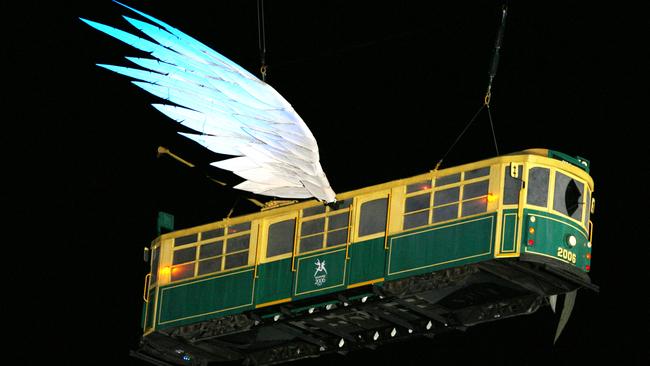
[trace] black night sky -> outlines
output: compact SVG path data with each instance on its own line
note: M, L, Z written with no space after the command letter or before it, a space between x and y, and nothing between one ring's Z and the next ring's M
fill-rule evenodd
M11 353L9 364L144 365L127 354L139 342L143 279L148 267L142 260L142 249L156 236L155 223L157 211L174 213L178 229L222 219L235 206L235 215L256 211L238 192L213 184L206 175L234 184L240 179L208 165L221 158L177 134L180 128L149 105L158 101L122 77L95 66L99 63L129 65L123 56L143 56L137 51L79 22L79 16L134 32L120 15L136 16L109 0L80 2L2 3L4 81L2 155L8 166L0 199L7 215L4 244L11 270L3 272L12 294L4 293L6 332L23 350ZM294 365L358 364L551 365L592 364L606 358L620 365L641 364L648 360L648 302L643 295L648 287L645 212L645 183L634 184L648 177L646 139L640 128L648 119L641 75L649 63L640 56L648 47L648 20L640 19L641 11L623 5L545 1L510 1L500 65L493 87L491 110L501 154L532 148L547 148L591 159L597 201L591 278L602 289L599 294L581 289L571 320L555 347L552 342L557 318L547 307L532 315L483 325L432 340L424 339L367 351L303 361ZM402 1L265 1L268 82L294 106L318 140L322 165L336 193L431 171L482 103L503 1L406 2ZM177 27L259 76L260 61L256 0L188 1L132 1L125 3ZM443 162L444 168L496 155L487 114L483 112ZM192 170L167 157L156 158L156 148L161 145L199 166Z

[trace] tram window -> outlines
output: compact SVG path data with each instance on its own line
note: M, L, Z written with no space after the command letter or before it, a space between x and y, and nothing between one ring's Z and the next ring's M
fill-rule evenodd
M521 187L521 180L512 177L510 173L510 168L508 165L505 169L504 178L504 190L503 203L504 205L515 204L519 204L519 194ZM519 165L519 170L521 170L521 165Z
M175 238L174 242L174 246L179 246L188 244L196 242L198 239L198 234L192 234L190 235L184 236L176 238Z
M224 234L224 229L222 228L218 228L218 229L207 231L202 233L201 236L201 240L206 240L214 238L223 236Z
M489 175L490 171L490 167L483 167L485 168L481 168L465 172L464 175L464 179L467 180L481 177Z
M548 168L535 167L530 169L528 180L528 188L527 203L533 205L544 207L546 207L548 199L549 172Z
M300 243L300 253L304 252L319 249L321 249L323 245L323 234L317 234L319 235L310 236L305 238L301 238Z
M338 230L330 231L328 232L326 246L328 247L346 243L347 241L348 235L348 231L347 226L346 228Z
M305 218L305 213L303 209L303 219L301 223L300 230L299 250L301 253L309 251L321 249L325 247L333 246L347 243L350 217L350 209L353 199L345 199L324 208L325 214L315 219Z
M580 221L582 220L582 204L581 199L583 195L584 188L584 184L576 181L573 179L559 172L556 172L555 179L555 183L553 209Z
M487 211L487 199L483 198L478 198L480 199L469 200L462 203L462 212L461 216L467 216L475 214L482 213Z
M428 224L429 214L429 210L413 213L404 216L404 221L403 225L404 229L408 229L417 227L422 226Z
M459 182L461 174L459 173L455 173L457 174L453 174L437 178L435 182L436 187L439 187L445 185Z
M251 222L244 222L246 223L236 224L228 227L228 234L233 234L250 230L251 226Z
M189 247L191 248L182 249L174 251L173 256L173 261L172 263L173 265L185 263L193 261L196 259L196 247Z
M349 212L345 212L340 214L329 216L328 221L329 219L328 226L328 230L340 229L349 225Z
M353 200L354 199L348 199L344 200L338 201L332 204L332 209L331 207L330 211L333 211L345 209L349 207L352 204Z
M416 211L430 207L430 201L431 193L427 193L423 194L406 198L405 205L405 212L411 212Z
M587 227L588 225L590 215L591 211L591 191L587 189L586 196L586 207L584 221L584 226Z
M406 187L406 191L407 195L409 193L431 189L431 180L426 180L424 181L423 181L411 184Z
M151 276L150 283L156 283L157 281L158 273L158 269L160 253L160 247L158 247L153 250L151 265Z
M205 260L200 261L198 269L198 275L201 275L210 273L219 272L221 269L223 257L216 257L218 258L213 258Z
M388 198L382 198L366 202L361 205L358 236L364 236L369 235L385 231L387 214Z
M432 222L440 222L458 218L458 205L456 204L446 206L438 207L433 209L433 215Z
M218 256L223 254L223 241L220 240L218 241L201 245L199 257L202 259Z
M317 206L303 209L303 213L302 215L303 217L307 217L325 213L326 208L324 205L322 205Z
M226 253L230 253L243 250L248 249L250 239L250 235L246 234L238 237L228 238L226 244L227 244Z
M194 263L188 263L181 265L172 267L171 274L171 280L174 281L180 280L192 277L194 276Z
M465 185L463 189L463 200L466 200L479 197L484 196L488 194L489 182L487 179L482 181Z
M305 236L324 232L325 220L324 218L320 218L313 220L307 221L303 221L301 228L301 236Z
M234 268L246 265L248 261L248 251L244 251L246 252L242 252L233 254L226 256L225 264L225 268L223 269L227 269Z
M451 188L435 192L434 197L434 206L438 206L451 203L453 202L457 202L459 199L460 188L458 187Z
M294 243L295 225L295 219L291 219L274 223L269 226L266 257L268 258L279 255L292 252Z

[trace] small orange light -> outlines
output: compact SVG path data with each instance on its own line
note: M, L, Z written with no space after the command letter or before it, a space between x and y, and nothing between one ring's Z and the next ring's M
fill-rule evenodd
M530 227L529 229L529 233L532 234L536 233L535 232L535 228L534 227Z
M164 267L160 269L160 274L163 276L169 275L171 271L170 267Z
M487 197L487 201L489 202L493 202L497 201L497 196L492 193L488 193Z
M591 253L587 253L586 256L587 259L591 259Z

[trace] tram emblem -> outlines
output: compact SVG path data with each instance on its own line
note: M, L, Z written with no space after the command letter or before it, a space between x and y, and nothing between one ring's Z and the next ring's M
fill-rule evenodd
M325 266L326 263L323 259L322 263L318 258L315 263L316 269L314 274L315 284L315 285L319 287L321 286L326 282L327 278L327 270Z

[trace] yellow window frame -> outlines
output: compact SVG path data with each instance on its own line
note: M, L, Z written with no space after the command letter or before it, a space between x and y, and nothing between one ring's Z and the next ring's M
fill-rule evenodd
M386 236L389 226L391 211L390 209L392 202L391 190L388 189L355 197L354 208L353 227L352 234L350 239L350 243L353 244L356 242L369 240ZM361 236L359 235L361 212L362 204L382 198L387 198L387 205L386 224L384 231L372 234Z

